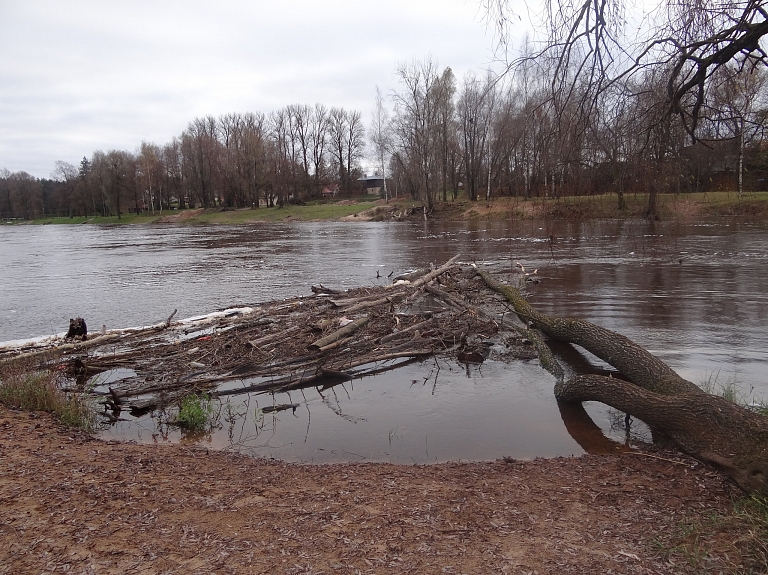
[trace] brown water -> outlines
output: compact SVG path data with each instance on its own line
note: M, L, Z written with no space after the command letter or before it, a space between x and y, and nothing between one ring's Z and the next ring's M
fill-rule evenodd
M145 325L163 320L177 307L182 318L218 309L309 293L311 284L344 287L387 282L376 277L441 262L460 252L464 260L510 268L517 260L546 279L530 291L531 302L547 314L579 316L620 332L639 342L695 383L736 384L746 402L768 397L768 229L765 224L722 220L692 224L476 222L458 224L318 223L279 225L180 227L11 226L0 228L0 263L5 273L0 288L0 341L66 331L69 318L80 314L92 328ZM583 449L569 434L552 394L553 379L533 362L509 366L489 361L467 374L464 367L431 361L339 386L320 394L316 389L284 396L235 396L221 406L218 430L201 441L266 457L308 461L357 460L420 462L579 454ZM149 442L181 439L179 432L149 418L122 422L106 429L103 434ZM586 408L605 433L621 439L623 430L610 424L621 419L597 404ZM300 403L298 410L262 415L256 408L274 403Z

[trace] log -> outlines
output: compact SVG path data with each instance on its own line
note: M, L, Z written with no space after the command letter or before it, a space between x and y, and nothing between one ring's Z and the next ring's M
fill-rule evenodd
M643 421L651 427L655 436L659 433L668 438L682 451L700 460L720 467L745 491L768 495L768 417L731 403L720 397L708 394L691 382L684 379L662 361L634 342L617 333L580 319L549 317L535 310L517 289L497 282L486 271L478 270L479 275L491 289L503 295L523 321L550 338L578 345L615 367L627 380L595 374L578 375L567 380L556 374L555 396L558 400L572 402L597 401L609 405Z
M293 327L274 333L272 333L256 339L247 341L252 348L259 348L265 345L272 344L276 344L291 338L295 334L301 330L301 326L293 326Z
M409 282L413 282L431 271L427 268L422 269L407 273L396 276L392 279L393 283L400 281Z
M405 294L398 293L390 296L369 301L360 302L345 309L344 313L352 313L364 309L388 303L393 303L398 302L404 298Z
M291 409L294 413L300 404L292 403L290 404L279 404L271 406L266 406L260 409L265 414L270 413L274 413Z
M78 317L74 319L70 318L69 323L69 328L67 333L65 337L67 339L72 339L77 338L84 342L87 338L87 328L84 318Z
M95 337L92 339L77 343L70 343L46 348L36 351L23 353L18 355L0 359L0 364L14 362L47 355L64 354L72 351L77 352L86 349L96 347L115 340L121 339L122 335L118 334L108 334Z
M345 293L345 290L339 290L328 288L324 286L320 285L321 286L311 286L311 291L316 294L332 295L336 295Z
M430 317L430 319L420 322L408 327L403 329L384 336L379 339L377 343L386 343L392 341L410 333L411 337L413 334L413 332L433 325L433 321Z
M458 259L459 255L458 254L453 257L447 262L438 268L415 281L411 285L412 288L417 288L428 283L439 276L446 272Z
M349 306L363 302L367 302L379 300L381 299L381 294L375 294L359 297L352 297L340 299L335 298L327 300L335 307L344 307Z
M320 339L309 345L308 349L316 351L332 343L349 335L367 323L370 319L368 316L360 318L346 325L327 336Z
M178 311L179 310L175 309L173 311L167 319L165 323L165 325L166 329L170 327L172 319L177 313Z

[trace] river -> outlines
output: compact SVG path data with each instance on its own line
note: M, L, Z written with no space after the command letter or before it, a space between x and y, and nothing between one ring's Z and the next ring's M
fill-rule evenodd
M698 222L476 222L411 224L393 223L303 223L231 226L0 226L0 262L4 274L0 289L0 342L66 331L70 317L83 316L91 329L137 326L162 321L178 308L178 318L309 293L314 283L336 288L387 283L389 274L443 262L458 252L464 261L511 267L518 261L544 279L530 288L529 301L547 314L582 317L633 338L694 383L733 387L746 403L768 398L768 224L722 219ZM461 366L425 362L388 374L354 382L330 394L309 393L289 399L303 406L295 412L260 418L255 407L273 401L261 395L221 407L220 430L201 439L214 447L235 449L261 456L304 461L361 460L419 462L581 454L582 448L567 434L552 395L552 379L533 362L509 366L489 362L467 373ZM184 440L177 431L159 426L155 420L124 421L102 431L105 436L151 441ZM615 416L605 407L589 404L588 411L606 434L619 438Z

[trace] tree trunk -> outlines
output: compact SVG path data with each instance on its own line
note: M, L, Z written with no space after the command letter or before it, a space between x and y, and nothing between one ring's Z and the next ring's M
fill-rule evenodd
M562 369L549 369L557 379L555 394L558 400L570 402L599 401L644 421L655 433L660 432L676 444L681 450L698 459L721 467L744 490L768 495L768 418L705 392L697 386L681 377L663 362L626 337L583 320L545 316L531 307L518 290L495 281L487 272L477 271L488 286L502 295L512 304L517 315L529 326L554 339L578 345L615 367L630 381L598 375L579 375L565 381Z

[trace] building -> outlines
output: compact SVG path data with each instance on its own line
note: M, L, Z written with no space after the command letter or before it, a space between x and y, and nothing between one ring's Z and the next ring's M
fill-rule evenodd
M384 195L383 189L384 185L384 177L375 174L371 176L364 174L363 177L357 179L357 181L364 183L366 189L366 193L371 195L374 194L379 194L382 198Z

